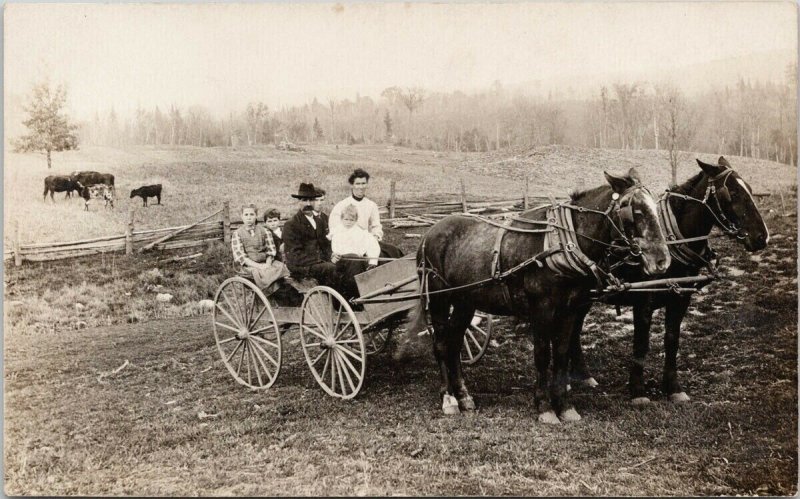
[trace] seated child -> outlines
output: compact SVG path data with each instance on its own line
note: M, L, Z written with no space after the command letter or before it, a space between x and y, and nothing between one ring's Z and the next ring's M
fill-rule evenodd
M337 270L343 293L347 299L357 295L357 288L354 276L377 265L380 252L380 246L378 240L366 230L357 225L358 213L356 206L349 205L343 210L341 218L342 224L334 229L331 234L332 261L337 264ZM343 255L362 257L367 256L369 261L341 259Z
M234 261L241 265L242 273L249 273L254 279L257 286L267 294L271 294L277 286L273 286L278 280L289 276L288 268L281 262L274 259L277 251L270 231L264 227L256 225L257 210L253 203L242 207L241 213L243 225L232 234L231 242Z
M271 208L265 212L264 219L266 227L271 233L277 252L275 256L276 260L283 262L285 261L284 254L284 246L282 238L282 230L280 226L280 213L277 209Z

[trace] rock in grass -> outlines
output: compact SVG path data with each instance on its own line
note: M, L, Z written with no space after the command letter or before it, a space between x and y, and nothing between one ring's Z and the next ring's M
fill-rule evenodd
M206 299L198 301L198 305L203 312L210 312L214 310L215 304L213 300L207 299Z
M172 295L168 293L158 293L156 296L156 301L164 303L168 303L169 302L173 299L173 295Z

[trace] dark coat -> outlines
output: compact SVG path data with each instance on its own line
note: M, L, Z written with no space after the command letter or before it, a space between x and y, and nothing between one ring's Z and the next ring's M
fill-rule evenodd
M299 211L283 225L283 240L285 247L286 264L291 271L322 262L330 262L332 253L330 242L327 238L328 228L326 217L316 217L316 231L304 214Z
M281 251L281 246L283 243L283 238L277 235L273 230L267 229L271 234L275 244L277 255L276 253L275 259L279 261L284 261L283 255L284 251Z

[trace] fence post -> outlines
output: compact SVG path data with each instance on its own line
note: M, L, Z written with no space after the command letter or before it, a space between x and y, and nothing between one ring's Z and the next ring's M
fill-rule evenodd
M21 266L22 262L22 258L21 251L19 223L16 219L14 222L14 238L13 242L14 262L17 267Z
M466 193L464 180L462 177L460 180L461 196L462 212L466 213L468 208L467 206Z
M527 210L529 207L529 198L528 194L529 190L529 181L528 176L525 176L524 190L523 199L523 209Z
M230 245L231 239L230 220L230 216L229 201L225 201L223 204L223 239L225 245Z
M390 188L389 211L389 218L394 220L395 216L395 206L396 202L395 195L396 184L395 180L390 180Z
M129 210L128 218L128 222L126 227L125 240L125 255L131 255L133 251L132 235L134 230L135 208L131 207Z

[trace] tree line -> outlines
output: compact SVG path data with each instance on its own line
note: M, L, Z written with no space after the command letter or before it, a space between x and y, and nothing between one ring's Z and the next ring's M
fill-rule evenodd
M634 82L600 86L591 98L573 100L552 92L545 96L533 96L505 89L499 81L480 92L428 92L422 88L387 87L377 98L357 94L354 99L313 100L305 105L272 109L262 102L254 102L224 117L215 117L203 106L138 109L130 116L119 116L113 108L77 125L76 135L80 143L121 147L132 145L174 146L189 145L204 147L277 144L282 141L306 143L365 144L385 143L428 150L479 151L508 150L553 144L606 148L667 150L674 168L681 150L738 155L797 165L796 65L789 65L782 82L741 80L730 84L720 84L703 93L690 96L671 83Z

